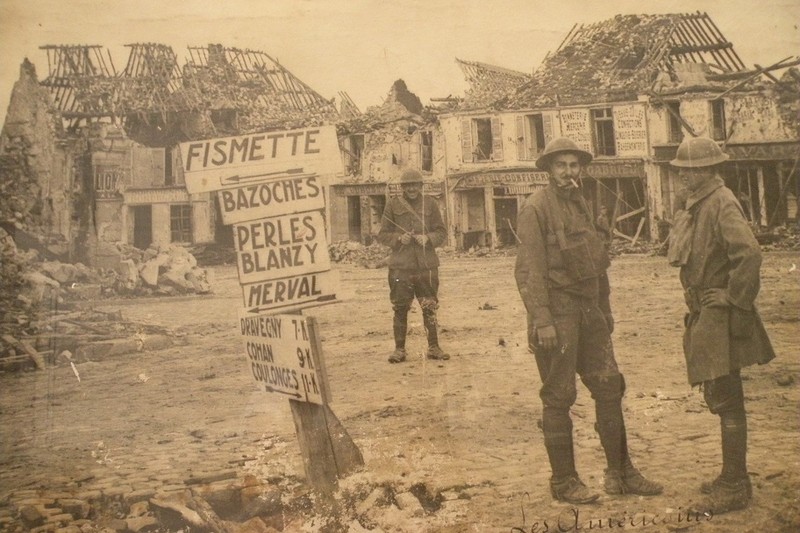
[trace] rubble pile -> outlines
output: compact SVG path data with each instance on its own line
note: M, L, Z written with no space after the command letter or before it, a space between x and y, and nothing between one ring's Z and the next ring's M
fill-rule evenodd
M177 245L152 246L146 250L140 250L129 245L117 245L122 258L116 271L117 275L112 288L113 292L120 295L141 295L145 296L158 295L170 296L184 294L205 294L211 292L206 271L198 266L196 258L184 247Z
M9 533L59 531L72 532L217 531L244 533L279 531L391 531L400 523L405 524L404 530L423 530L430 519L451 526L462 516L473 488L469 485L438 490L422 482L406 483L379 482L362 473L342 481L342 487L330 498L317 496L294 477L271 475L267 479L247 473L243 478L227 478L223 474L204 478L190 478L168 489L139 491L116 498L93 497L91 491L69 490L53 493L33 489L15 490L0 506L0 523Z
M389 252L388 248L376 242L366 246L358 242L352 241L339 241L329 245L329 253L331 261L338 263L342 263L355 264L359 266L372 269L386 267L388 260Z
M761 246L762 251L796 251L800 250L800 227L795 225L791 226L777 226L769 231L764 231L756 234L756 238Z

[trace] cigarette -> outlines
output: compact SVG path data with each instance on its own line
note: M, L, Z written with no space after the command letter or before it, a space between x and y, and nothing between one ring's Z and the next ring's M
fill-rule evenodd
M577 182L574 179L570 178L570 181L575 188L577 188L579 187Z

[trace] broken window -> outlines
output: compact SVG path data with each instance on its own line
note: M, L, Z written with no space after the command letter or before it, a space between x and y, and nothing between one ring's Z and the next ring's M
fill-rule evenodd
M342 151L344 155L345 171L347 175L359 175L361 172L361 161L365 142L363 134L353 134L344 138L342 144Z
M190 204L170 205L170 226L171 242L192 243L192 230L191 221L192 209Z
M544 116L541 114L532 114L528 115L522 115L517 117L517 155L519 160L530 160L535 159L542 152L547 141L551 134L551 120L549 116Z
M666 103L668 114L668 138L670 143L680 143L683 139L683 135L682 122L680 118L680 102L676 101Z
M712 130L712 138L715 140L723 140L727 139L725 120L724 100L720 99L715 99L710 102L711 106Z
M422 171L431 172L433 167L433 156L432 151L433 147L432 138L432 132L428 131L420 131L420 168Z
M464 162L487 161L498 161L503 159L500 118L487 118L462 119L462 156Z
M591 110L596 155L604 156L612 156L616 155L613 119L611 108L603 108L601 109L595 109Z

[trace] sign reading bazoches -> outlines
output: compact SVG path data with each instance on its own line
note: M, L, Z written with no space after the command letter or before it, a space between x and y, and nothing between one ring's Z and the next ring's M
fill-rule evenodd
M258 133L240 136L188 142L180 144L186 187L189 193L207 192L241 187L253 183L286 176L305 176L313 174L333 174L341 171L341 158L334 126L319 126L314 128Z

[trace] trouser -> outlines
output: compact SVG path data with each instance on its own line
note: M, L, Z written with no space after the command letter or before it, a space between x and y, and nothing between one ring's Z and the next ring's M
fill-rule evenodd
M558 337L558 346L550 350L543 349L538 343L533 330L528 330L542 384L540 395L543 404L542 423L545 443L552 470L554 481L576 475L573 450L572 427L569 411L577 396L575 375L578 374L595 401L597 428L609 468L621 469L628 460L626 434L622 413L621 401L625 388L624 379L616 364L608 324L596 301L574 297L560 292L551 291L550 302L554 315L554 324Z
M388 276L390 291L390 301L394 310L393 323L393 331L396 348L404 348L407 330L407 317L411 304L416 296L422 311L423 321L427 336L428 346L438 346L438 336L436 314L438 306L438 290L439 284L438 269L390 269Z
M704 399L711 413L717 414L720 418L723 463L721 477L726 480L736 481L747 477L746 455L747 451L747 424L741 375L738 369L729 374L703 383Z

